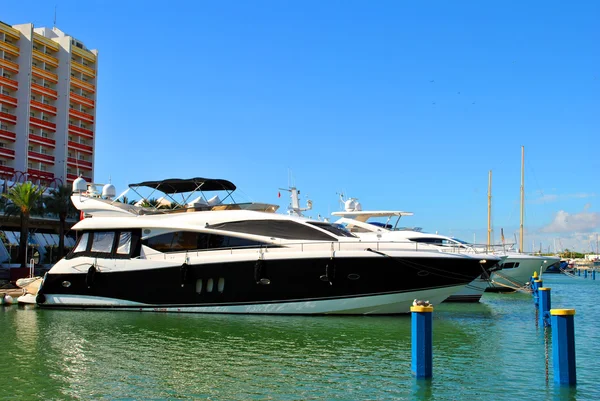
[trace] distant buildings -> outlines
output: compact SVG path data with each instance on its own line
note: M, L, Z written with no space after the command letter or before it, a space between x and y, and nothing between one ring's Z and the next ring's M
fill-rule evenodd
M80 175L88 182L93 182L93 172L95 151L96 111L96 91L98 60L98 51L87 49L80 41L56 28L34 28L31 23L11 26L0 21L0 178L11 181L22 181L23 177L34 182L47 184L69 184Z

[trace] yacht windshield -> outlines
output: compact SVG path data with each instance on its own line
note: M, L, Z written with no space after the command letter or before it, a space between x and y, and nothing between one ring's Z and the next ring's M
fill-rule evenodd
M355 235L350 232L347 228L340 224L335 223L315 222L311 222L307 223L325 230L337 236L346 237L355 237Z

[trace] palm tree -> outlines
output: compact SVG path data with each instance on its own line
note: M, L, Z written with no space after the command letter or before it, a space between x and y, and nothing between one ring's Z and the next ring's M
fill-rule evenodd
M17 261L21 263L21 267L27 267L26 253L28 244L29 221L31 214L38 207L45 188L35 185L30 181L22 183L17 183L6 193L1 195L7 199L20 215L21 221L21 227L19 243L19 252ZM7 211L10 213L10 207Z
M72 190L70 186L61 186L50 190L50 196L45 199L46 210L57 215L58 215L60 221L59 230L59 235L58 258L62 258L64 253L64 239L67 216L72 214L75 210L70 198L72 193Z

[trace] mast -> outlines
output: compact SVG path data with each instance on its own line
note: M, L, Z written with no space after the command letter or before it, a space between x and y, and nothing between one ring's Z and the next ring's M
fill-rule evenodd
M522 152L521 159L521 177L520 198L520 202L521 206L520 211L520 233L519 248L519 252L524 252L523 242L524 240L524 146L521 147Z
M491 222L491 202L492 196L491 192L492 184L492 172L490 169L488 179L488 222L487 239L487 247L488 251L490 250L491 246L491 235L492 231Z

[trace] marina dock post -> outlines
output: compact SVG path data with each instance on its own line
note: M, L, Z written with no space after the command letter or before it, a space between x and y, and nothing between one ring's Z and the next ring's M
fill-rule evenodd
M536 306L536 308L539 304L539 288L542 287L543 287L543 281L541 280L534 280L533 295L534 299L534 303Z
M581 276L581 269L579 268L577 268L577 272L578 276Z
M554 375L554 382L560 385L576 385L576 363L575 352L574 321L575 309L551 309L550 313L552 321L553 332L552 339Z
M592 280L595 280L596 276L596 270L592 270Z
M432 378L432 328L433 306L411 306L411 329L412 353L411 372L418 378Z
M541 287L538 289L539 295L539 321L540 327L546 327L551 325L550 317L551 301L551 288L547 287Z
M587 278L588 274L587 268L584 272L584 278Z

